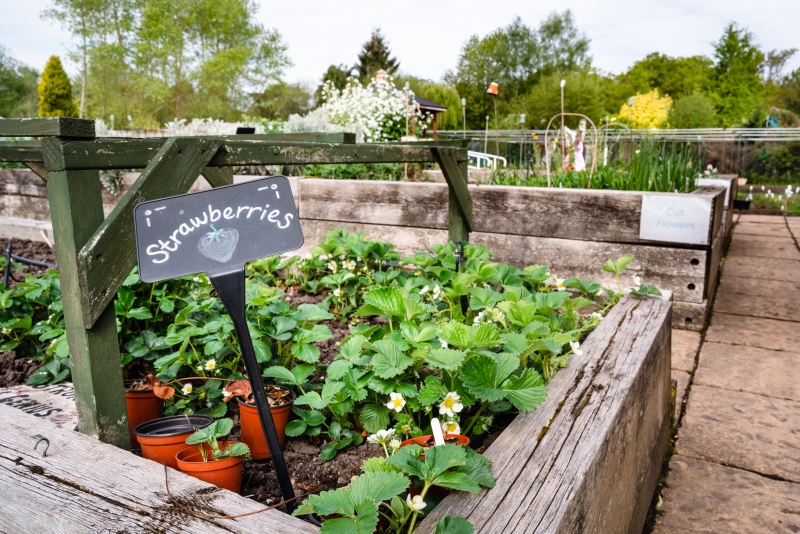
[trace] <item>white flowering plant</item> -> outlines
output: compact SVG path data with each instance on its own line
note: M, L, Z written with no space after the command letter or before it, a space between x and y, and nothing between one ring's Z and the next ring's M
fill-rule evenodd
M357 128L363 132L363 141L371 143L398 140L406 136L406 118L419 129L431 119L423 115L411 92L407 93L403 90L396 88L390 78L384 80L374 79L364 87L354 78L350 78L343 90L337 90L330 81L324 85L322 93L324 102L323 107L328 121L352 131Z

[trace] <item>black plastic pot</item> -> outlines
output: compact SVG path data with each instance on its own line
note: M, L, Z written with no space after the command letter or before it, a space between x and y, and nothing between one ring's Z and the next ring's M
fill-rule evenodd
M750 206L751 202L750 200L740 200L736 199L735 201L734 199L734 209L739 210L748 210Z
M176 454L187 447L185 440L198 429L206 427L214 421L212 417L204 415L178 415L159 418L139 425L135 428L134 432L141 447L143 456L147 458L177 469Z

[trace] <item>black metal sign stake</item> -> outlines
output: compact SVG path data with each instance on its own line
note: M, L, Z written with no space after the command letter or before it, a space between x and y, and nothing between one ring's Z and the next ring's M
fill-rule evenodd
M231 317L241 349L242 355L275 471L287 509L292 512L295 508L293 488L284 460L246 320L245 278L244 269L247 262L301 248L304 240L289 182L284 176L274 176L225 187L141 203L134 210L139 275L143 282L154 282L201 272L206 273Z
M295 496L291 481L281 450L279 440L265 391L246 320L245 307L245 276L243 268L234 271L209 277L220 299L225 306L233 322L236 334L238 338L247 373L253 392L260 419L283 498L286 502L286 508L290 513L295 509L296 503L292 500Z

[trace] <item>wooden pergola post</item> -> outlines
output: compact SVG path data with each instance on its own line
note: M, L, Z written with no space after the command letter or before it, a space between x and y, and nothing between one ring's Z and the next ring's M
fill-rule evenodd
M0 119L0 136L23 136L42 137L42 141L0 142L0 161L21 161L35 165L45 164L51 212L80 431L126 449L130 444L113 298L136 262L133 208L140 202L186 193L201 173L213 187L231 184L233 165L299 165L311 163L341 163L438 162L449 186L448 230L451 241L467 241L472 227L472 205L467 184L467 151L461 141L369 144L356 144L353 134L305 134L131 139L119 138L95 138L94 121L68 118L46 118L38 119ZM101 188L98 172L103 169L124 169L143 167L144 171L106 219L103 215Z

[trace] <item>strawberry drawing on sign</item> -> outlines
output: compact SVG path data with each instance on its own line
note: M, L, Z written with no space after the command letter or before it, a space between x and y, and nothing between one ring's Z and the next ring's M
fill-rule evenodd
M209 232L198 241L198 250L206 257L222 263L228 262L232 256L238 241L239 235L237 229L221 229L217 230L212 224L211 226L212 232Z

